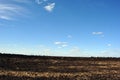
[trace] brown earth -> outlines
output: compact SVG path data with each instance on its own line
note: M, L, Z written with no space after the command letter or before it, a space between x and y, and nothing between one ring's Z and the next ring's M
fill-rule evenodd
M30 56L20 55L4 54L0 54L0 80L120 80L120 58L111 58L93 57L59 57L41 56Z

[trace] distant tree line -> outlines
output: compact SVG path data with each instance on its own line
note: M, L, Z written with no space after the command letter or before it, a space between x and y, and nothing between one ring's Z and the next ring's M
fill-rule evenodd
M13 58L11 57L24 58L35 58L46 59L53 58L51 59L64 60L69 60L67 61L76 60L120 60L120 57L71 57L57 56L47 56L43 55L45 56L41 55L28 55L18 54L4 53L0 53L0 57L9 57Z

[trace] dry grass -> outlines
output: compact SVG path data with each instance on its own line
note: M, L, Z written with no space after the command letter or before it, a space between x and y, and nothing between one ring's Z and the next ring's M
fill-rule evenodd
M60 57L38 57L18 56L12 56L14 55L9 56L5 55L3 56L4 55L0 56L0 80L120 80L120 59L118 58L114 59L110 58L90 58L66 58Z

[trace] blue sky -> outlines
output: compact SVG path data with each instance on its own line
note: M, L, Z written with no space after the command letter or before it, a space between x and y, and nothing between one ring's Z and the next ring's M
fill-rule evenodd
M7 53L21 54L34 55L40 55L61 56L105 56L120 57L120 36L119 38L120 30L120 4L119 6L120 1L118 0L0 0L0 52Z

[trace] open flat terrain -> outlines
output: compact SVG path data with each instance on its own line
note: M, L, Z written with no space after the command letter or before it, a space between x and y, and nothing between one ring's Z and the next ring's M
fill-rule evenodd
M83 57L59 57L41 56L34 56L16 55L4 54L0 54L0 80L120 80L120 58L99 58L89 57L91 58Z

